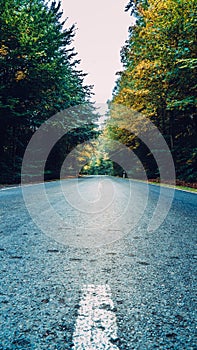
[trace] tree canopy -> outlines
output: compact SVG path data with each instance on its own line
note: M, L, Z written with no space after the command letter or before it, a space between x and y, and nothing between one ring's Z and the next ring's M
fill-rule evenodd
M25 149L32 135L42 123L56 113L70 107L88 103L91 95L91 86L85 86L83 81L85 74L76 67L80 61L76 58L76 53L71 45L75 32L74 25L69 28L66 27L66 21L62 21L61 2L52 1L50 5L45 0L0 0L0 116L0 178L2 182L20 181L20 171L22 159ZM92 128L88 127L88 134L85 138L89 137L93 129L94 114L88 116ZM73 140L67 138L64 142L64 150L68 148L68 143L72 144ZM74 142L77 143L82 138L79 129ZM72 126L78 126L76 115L76 124Z
M121 52L121 58L125 69L120 73L114 89L112 104L121 104L145 115L157 126L167 142L172 153L175 163L177 178L189 181L196 181L197 175L197 162L196 158L197 150L196 78L197 68L196 46L197 20L197 5L195 0L131 0L126 9L137 18L135 24L129 28L129 37ZM110 131L110 135L115 139L120 139L125 143L136 150L142 149L142 144L132 135L125 136L125 131L116 130L114 126ZM152 161L147 166L147 171L150 177L159 177L156 167L153 172ZM149 150L144 149L141 155L144 159L148 157Z

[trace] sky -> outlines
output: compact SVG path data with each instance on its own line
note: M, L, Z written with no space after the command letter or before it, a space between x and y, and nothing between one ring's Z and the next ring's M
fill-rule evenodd
M129 0L62 0L62 5L64 13L64 18L68 17L66 24L66 26L71 26L72 24L76 24L77 31L73 44L78 53L78 57L81 61L79 68L88 74L84 82L89 85L94 85L93 91L96 95L92 99L98 103L106 103L112 96L112 91L115 86L115 82L117 78L116 72L123 69L120 59L120 51L128 37L128 29L132 22L133 21L128 12L123 11Z

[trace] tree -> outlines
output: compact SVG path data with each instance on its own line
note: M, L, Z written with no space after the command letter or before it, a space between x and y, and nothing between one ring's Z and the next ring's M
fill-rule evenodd
M165 138L170 148L173 155L178 178L192 181L196 181L196 162L195 158L197 147L196 81L196 70L197 66L196 49L196 14L197 6L195 0L163 0L159 1L155 0L144 1L136 0L131 0L126 8L136 15L136 22L134 26L130 28L130 34L129 39L121 52L121 56L124 67L124 71L120 75L114 90L113 103L118 104L122 104L144 114L154 122Z
M0 138L0 177L2 181L19 181L21 163L24 151L32 135L42 123L54 114L69 107L87 103L91 93L91 87L83 85L83 81L85 74L77 69L78 59L75 59L76 54L70 46L75 34L74 26L64 29L66 23L61 21L62 13L60 9L60 2L53 1L49 7L44 0L10 0L6 1L0 0L0 66L1 70L0 81L0 121L1 125ZM93 116L88 118L94 120Z

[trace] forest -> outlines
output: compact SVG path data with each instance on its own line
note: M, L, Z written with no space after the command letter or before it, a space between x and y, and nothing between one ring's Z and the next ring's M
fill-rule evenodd
M111 117L107 126L107 133L111 139L120 141L134 151L144 165L149 179L159 179L159 171L152 158L151 152L136 135L125 128L121 129L113 122L113 106L119 104L142 114L151 120L157 127L167 143L172 155L175 166L177 181L197 182L197 118L196 107L197 97L196 93L197 59L197 4L195 0L131 0L126 8L136 19L135 24L129 28L129 37L121 52L121 59L124 67L123 71L117 73L118 77L111 102ZM123 113L121 117L127 126L132 121ZM138 121L132 120L133 125Z
M72 133L64 137L51 152L47 165L46 173L49 178L55 178L59 175L57 169L65 157L75 145L95 136L95 118L94 109L90 102L91 93L91 87L84 84L85 73L78 69L79 60L72 44L75 33L74 25L68 28L63 20L60 2L52 1L49 6L45 0L0 0L0 118L0 183L11 183L20 182L21 165L25 150L32 136L42 123L58 112L81 104L89 106L87 116L83 116L88 123L84 128L80 127L77 113L75 118Z
M20 182L21 166L25 150L32 136L39 127L53 115L66 109L81 105L88 106L84 113L83 118L86 122L82 128L77 112L74 118L72 132L62 137L51 151L46 164L46 179L58 178L60 168L67 154L79 144L92 139L93 150L90 146L89 163L81 171L86 174L105 174L122 176L122 167L110 160L107 155L109 142L97 150L99 142L105 139L119 142L133 151L143 164L148 178L158 180L160 176L158 167L151 151L131 130L136 128L138 121L135 112L143 115L157 127L167 143L173 157L177 180L193 184L197 182L197 115L196 111L197 35L197 4L195 0L130 0L125 10L135 19L135 24L130 26L128 39L121 50L122 71L118 72L112 100L108 102L109 109L107 123L102 133L95 127L98 116L92 101L92 87L84 84L85 73L78 68L80 61L72 45L75 33L75 26L68 27L62 19L61 3L56 1L49 3L44 0L0 0L0 124L0 183L13 183ZM116 124L114 107L119 105L134 111L132 119L125 113L121 114L122 128ZM126 126L133 124L129 131ZM67 124L71 123L68 117ZM146 123L142 126L146 129Z

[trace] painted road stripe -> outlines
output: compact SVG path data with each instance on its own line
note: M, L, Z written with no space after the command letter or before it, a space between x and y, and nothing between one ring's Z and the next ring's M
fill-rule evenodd
M119 349L115 344L118 339L117 333L117 329L116 316L114 310L114 306L113 302L111 298L111 291L109 285L95 285L92 284L88 285L84 285L82 291L82 296L78 313L78 317L76 321L75 331L73 337L74 350L117 350Z

